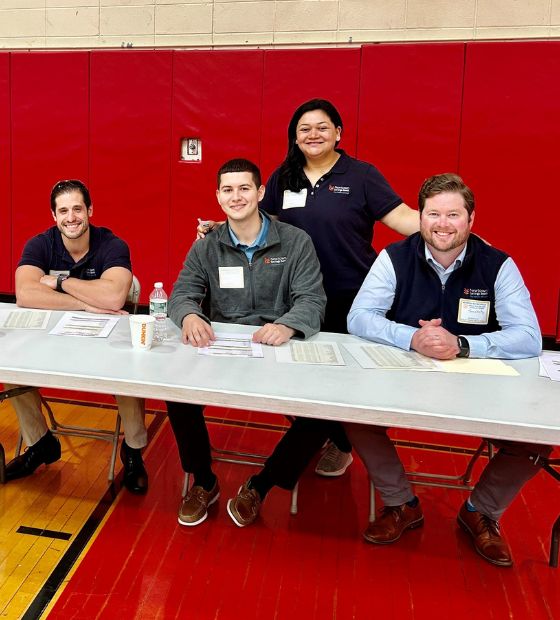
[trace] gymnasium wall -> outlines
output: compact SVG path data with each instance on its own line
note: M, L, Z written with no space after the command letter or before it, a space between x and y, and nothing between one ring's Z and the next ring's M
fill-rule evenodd
M144 303L155 280L162 280L169 292L195 234L196 218L220 218L214 194L216 169L229 157L244 156L259 162L266 178L285 155L287 124L294 108L308 98L319 96L331 99L342 113L345 125L341 147L379 167L407 203L415 207L418 188L426 175L457 170L474 190L477 200L476 231L493 244L513 254L530 288L544 334L555 333L560 273L555 260L560 227L556 178L559 169L560 119L560 43L553 41L368 44L361 47L319 49L14 51L0 53L0 292L13 293L13 273L26 239L51 225L49 190L58 179L79 177L90 186L94 205L93 223L110 227L130 244L134 270L141 282ZM182 160L181 143L186 138L201 139L202 161L189 162ZM377 225L374 243L378 250L395 236Z
M131 46L182 46L339 44L390 41L458 40L560 37L560 0L205 0L0 0L0 48L87 48Z

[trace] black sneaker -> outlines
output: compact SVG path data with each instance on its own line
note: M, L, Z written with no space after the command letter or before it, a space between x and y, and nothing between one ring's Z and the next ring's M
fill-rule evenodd
M6 466L6 481L22 478L31 475L40 465L53 463L61 458L61 449L59 440L49 430L47 433L37 442L33 445L28 447L24 453L10 461Z

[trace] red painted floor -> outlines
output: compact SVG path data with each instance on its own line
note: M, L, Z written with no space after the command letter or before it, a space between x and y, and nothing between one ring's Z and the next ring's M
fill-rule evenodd
M275 489L269 494L257 523L248 528L238 529L227 515L226 502L253 470L249 467L219 463L215 466L223 493L205 523L193 528L180 527L176 520L182 477L172 432L166 425L146 459L152 481L148 496L141 498L122 493L114 510L50 614L49 619L88 618L219 620L294 620L355 619L412 620L460 618L560 620L560 569L552 569L547 565L551 526L560 510L560 485L542 473L529 484L502 521L513 550L516 565L512 570L493 567L477 556L454 520L465 493L417 486L426 519L425 527L407 533L398 543L384 547L365 544L360 536L367 522L368 487L364 467L356 461L341 479L318 478L310 469L300 483L300 511L295 517L289 515L289 493ZM211 424L211 432L216 445L240 445L268 452L279 437L277 432ZM411 468L461 470L467 457L434 451L402 449L403 457ZM451 444L475 446L477 441L451 437ZM422 434L421 441L441 442L441 436ZM260 415L252 419L275 424L277 419Z

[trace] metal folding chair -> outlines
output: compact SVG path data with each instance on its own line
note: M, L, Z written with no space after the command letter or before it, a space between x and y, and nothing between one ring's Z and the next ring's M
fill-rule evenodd
M472 471L477 460L484 454L485 450L489 460L494 456L494 448L489 441L482 439L480 444L470 459L464 472L458 476L454 476L442 474L419 472L405 472L411 483L426 486L464 490L471 491L475 487L471 484L472 478ZM375 522L376 516L375 487L373 481L370 480L369 513L369 523Z
M109 483L113 482L119 439L121 435L121 418L117 411L115 426L111 429L99 429L92 427L71 425L62 423L57 420L47 400L41 394L41 403L45 410L48 418L50 431L54 434L64 436L73 436L106 441L112 444L112 449L109 467L108 477ZM136 314L138 307L141 289L138 279L133 274L132 283L127 298L127 304L131 307L132 313ZM22 445L22 437L20 433L16 449L15 455L19 456Z

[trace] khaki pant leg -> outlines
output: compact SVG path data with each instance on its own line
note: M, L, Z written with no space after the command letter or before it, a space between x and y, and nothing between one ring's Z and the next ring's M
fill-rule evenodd
M132 448L144 448L147 444L147 433L144 420L145 410L145 401L143 398L115 395L123 426L125 440L128 446Z
M41 411L41 402L38 388L24 394L7 399L15 409L24 443L28 446L32 446L36 443L47 433L48 427ZM18 385L3 383L6 390L22 387Z

